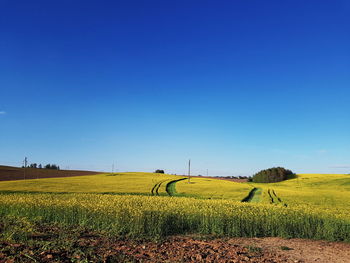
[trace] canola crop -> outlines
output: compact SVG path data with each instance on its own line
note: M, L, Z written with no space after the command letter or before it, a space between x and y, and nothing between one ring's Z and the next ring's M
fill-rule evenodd
M248 237L274 236L322 239L334 241L345 241L350 242L350 215L348 211L329 208L325 210L303 205L289 207L275 206L267 204L259 204L243 203L227 200L206 200L193 198L148 196L85 194L73 193L75 194L0 194L0 217L15 216L23 217L34 222L51 223L59 223L65 225L81 226L96 230L106 231L114 235L137 238L160 238L168 235L181 234L199 234L221 236L239 237L243 236Z
M304 206L319 210L329 210L333 211L335 208L335 217L338 213L342 214L350 212L350 175L332 174L300 174L297 178L277 183L261 184L263 183L253 183L254 187L258 187L263 189L262 198L261 202L266 203L271 203L271 198L268 193L273 191L276 195L273 196L274 202L279 203L278 197L282 202L280 203L285 203L292 207L297 206L304 205Z
M170 235L183 234L192 234L237 237L254 237L271 236L319 239L350 242L350 175L300 175L295 179L272 184L240 183L204 178L192 178L190 184L185 180L172 184L174 197L169 197L166 188L167 183L182 177L170 175L159 175L147 173L121 173L114 176L106 175L85 176L66 178L55 178L35 180L0 182L0 223L6 222L6 218L18 218L19 221L37 223L55 223L70 226L80 226L94 230L100 230L118 236L137 238L159 238ZM244 203L239 202L254 188L258 188L254 196L254 202Z

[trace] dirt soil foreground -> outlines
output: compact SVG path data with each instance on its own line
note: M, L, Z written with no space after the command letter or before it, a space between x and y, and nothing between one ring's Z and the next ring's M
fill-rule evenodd
M299 239L265 238L249 238L207 239L192 237L171 237L166 239L161 242L141 241L121 240L112 240L100 236L88 235L82 235L69 246L56 245L49 248L41 246L16 243L0 242L0 263L25 262L219 262L281 262L306 263L310 262L337 263L350 262L350 244L333 242L305 240Z

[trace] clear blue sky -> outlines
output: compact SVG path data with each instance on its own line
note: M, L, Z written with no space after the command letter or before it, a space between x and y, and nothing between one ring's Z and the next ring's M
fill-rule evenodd
M151 171L158 168L170 173L184 173L187 161L191 157L194 173L203 175L208 168L211 175L249 175L261 169L282 165L296 172L350 173L350 1L306 1L302 0L272 1L188 1L61 1L23 1L1 0L0 8L0 164L19 165L26 155L31 163L57 163L63 168L110 170L112 163L117 162L118 171Z

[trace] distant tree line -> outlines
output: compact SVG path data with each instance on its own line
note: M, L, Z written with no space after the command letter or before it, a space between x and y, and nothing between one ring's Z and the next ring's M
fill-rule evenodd
M41 169L43 168L45 169L60 170L60 167L58 165L54 164L48 164L43 167L40 163L39 166L37 163L33 163L29 165L26 167L31 168ZM23 165L22 168L25 168Z
M44 168L47 169L60 170L60 167L58 165L54 164L47 164L47 166L46 164Z
M290 170L286 169L282 167L273 167L275 168L271 168L264 170L263 170L253 175L252 181L256 183L270 183L283 181L289 179L295 178L297 176Z
M164 170L158 169L154 171L156 172L154 173L160 173L164 174Z
M247 176L227 176L227 178L232 179L249 179L249 177Z
M210 177L216 178L220 178L235 179L243 179L250 180L251 178L252 177L244 176L212 176ZM204 176L200 174L197 176L201 177Z

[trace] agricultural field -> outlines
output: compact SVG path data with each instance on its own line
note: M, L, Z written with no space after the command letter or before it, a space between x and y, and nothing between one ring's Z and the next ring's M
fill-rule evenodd
M334 216L350 219L350 175L328 174L299 174L297 178L277 183L262 184L256 183L250 183L254 187L262 189L262 193L261 202L277 205L285 205L289 207L305 206L309 209L319 210L328 212Z
M47 193L86 193L107 194L152 195L167 195L165 185L171 181L180 179L181 177L172 175L148 173L120 173L112 174L102 174L85 176L62 178L48 178L35 180L4 181L0 183L0 191L4 192Z
M110 236L146 240L160 240L173 235L195 235L219 237L274 237L320 239L324 240L350 242L350 175L325 175L305 174L283 182L266 184L260 183L240 183L222 180L193 177L189 183L186 177L173 175L148 173L117 173L61 178L53 178L0 182L0 215L2 219L1 239L16 242L27 242L37 231L38 226L54 225L58 228L80 228Z
M89 171L73 170L57 170L47 169L41 168L43 169L31 168L21 168L17 167L7 166L0 165L0 181L16 180L31 179L52 178L59 177L65 177L80 176L98 174L98 172Z
M190 182L187 180L182 180L176 183L176 195L179 196L193 197L197 198L210 199L224 199L231 200L240 201L245 198L247 194L253 187L247 184L239 183L223 180L195 177L194 177L190 179Z

